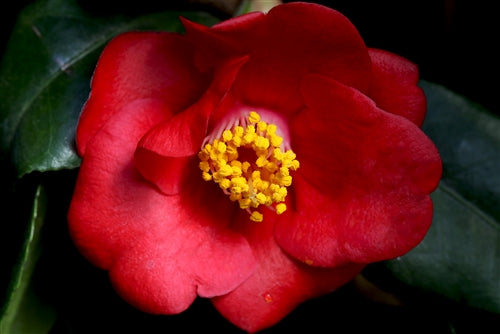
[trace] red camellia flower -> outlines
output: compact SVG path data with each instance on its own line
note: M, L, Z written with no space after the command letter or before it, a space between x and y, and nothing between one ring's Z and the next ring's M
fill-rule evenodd
M316 4L292 3L274 7L268 14L252 13L222 22L210 28L183 19L186 34L162 32L129 32L114 38L104 50L93 76L91 94L83 110L77 130L77 149L83 159L69 213L70 234L78 248L94 265L109 271L110 278L119 295L141 310L157 314L175 314L187 309L197 296L210 298L217 310L236 326L251 332L272 326L304 300L332 291L353 278L366 264L403 255L422 240L432 220L431 194L441 177L441 162L436 148L420 129L425 113L425 98L418 84L417 66L389 52L367 48L353 25L338 12Z

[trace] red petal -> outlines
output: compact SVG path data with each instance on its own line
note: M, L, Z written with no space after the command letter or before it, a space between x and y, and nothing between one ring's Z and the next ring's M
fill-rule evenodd
M215 25L211 29L205 26L181 17L181 20L186 30L186 37L195 43L198 51L195 56L195 61L200 70L205 71L216 66L221 61L228 57L248 54L249 50L247 43L242 43L242 41L248 41L257 25L265 18L264 13L254 12L235 17Z
M187 164L193 163L193 155L200 149L202 141L205 135L206 122L206 118L197 119L197 113L188 111L180 113L166 121L161 123L148 132L141 140L138 145L134 158L135 166L144 178L155 184L164 194L171 195L179 193L190 176L190 170L186 168Z
M405 187L398 188L386 187L371 192L361 189L351 189L349 194L346 190L333 199L331 194L324 194L301 177L294 177L294 187L296 194L294 215L287 221L280 221L276 228L276 240L291 255L314 266L333 267L350 263L369 263L394 258L404 254L417 245L424 237L432 221L432 203L429 196Z
M237 326L249 332L255 332L275 324L289 313L299 304L306 300L332 291L349 281L363 268L359 265L353 265L331 269L314 268L298 262L294 260L284 253L276 243L273 236L274 223L271 212L264 213L264 222L260 223L248 222L247 212L241 212L237 224L242 227L241 232L247 237L250 242L258 262L257 268L251 277L229 294L212 299L213 303L221 314Z
M223 104L223 99L228 96L228 92L241 66L247 61L247 57L232 59L218 68L214 76L212 84L199 101L186 110L161 123L148 132L140 141L135 156L135 163L137 168L144 177L158 186L161 191L169 195L178 193L182 188L183 184L191 177L185 167L189 163L194 161L190 158L198 152L207 133L208 117L219 107Z
M82 253L97 266L110 270L110 275L117 290L126 300L146 311L157 313L175 313L187 308L197 294L207 297L228 293L248 277L253 270L254 258L246 240L241 236L231 231L227 226L233 213L234 206L223 193L210 187L211 185L195 178L189 190L183 196L164 196L143 179L133 166L133 156L138 141L151 127L168 117L160 106L164 102L152 100L139 100L128 105L114 115L89 142L82 164L68 217L71 236ZM190 171L198 169L195 164Z
M185 187L185 185L193 176L187 167L189 164L193 164L195 159L192 157L167 157L159 155L154 152L138 148L134 155L135 166L144 178L154 183L163 194L168 195L174 195L180 193Z
M393 186L408 185L422 192L429 193L434 190L441 177L441 161L436 147L415 124L402 117L385 112L377 107L374 102L358 91L333 80L317 75L309 75L303 81L302 89L307 107L291 121L292 147L301 163L300 173L316 187L326 193L340 194L347 187L371 190L385 184Z
M207 85L206 76L201 74L192 62L192 47L182 36L170 33L138 32L130 32L118 36L107 45L100 58L93 77L91 95L83 110L77 131L77 141L79 152L83 155L88 141L114 113L133 100L147 98L156 98L165 101L174 113L182 110L198 98Z
M125 218L134 216L143 211L142 201L150 197L152 202L159 197L133 168L132 159L135 148L139 139L150 127L167 118L171 115L162 101L151 99L143 99L134 101L115 114L99 133L89 141L88 153L83 159L75 189L69 213L70 229L76 243L81 249L82 253L98 266L104 268L109 268L122 248L126 248L126 241L123 237L126 230L127 219L118 220L114 217L123 212ZM135 202L135 197L142 200ZM114 235L118 237L109 238Z
M370 49L369 52L372 62L372 83L368 95L376 102L378 107L384 110L407 118L418 126L422 125L425 116L426 108L426 100L422 89L417 86L419 78L418 69L416 65L404 58L383 50Z
M193 183L186 196L164 196L165 209L160 209L162 220L121 254L118 262L110 270L110 275L115 287L122 297L136 307L149 313L168 314L181 312L189 306L197 295L208 298L228 293L233 290L249 277L255 268L255 258L246 240L239 234L234 232L227 226L233 213L234 203L227 200L226 196L210 183Z
M246 105L262 106L284 112L294 112L302 106L299 84L301 77L306 73L321 73L363 90L368 89L371 69L370 59L365 45L354 26L342 14L326 7L309 3L290 3L273 8L266 16L256 14L215 26L211 29L199 28L188 28L187 37L199 46L199 57L219 59L235 54L250 54L250 60L243 68L235 83L236 93Z
M294 187L297 212L292 222L278 224L276 232L277 241L291 254L302 260L311 260L318 265L331 266L349 262L370 262L389 258L403 254L418 243L423 238L431 221L432 207L427 194L435 190L441 175L441 162L436 148L417 126L404 118L379 110L374 103L356 90L321 76L310 76L304 80L303 91L308 108L292 120L292 146L301 164L294 178Z
M368 88L371 66L366 47L357 30L345 16L338 12L320 5L308 3L292 3L275 7L266 15L266 19L255 31L252 48L251 60L244 68L235 85L246 103L250 105L261 105L278 110L290 110L295 111L303 105L300 96L300 78L307 73L319 73L333 78L363 91Z

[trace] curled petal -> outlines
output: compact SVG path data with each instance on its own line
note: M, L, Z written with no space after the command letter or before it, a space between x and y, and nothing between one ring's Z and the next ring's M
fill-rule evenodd
M144 178L150 181L154 184L166 195L171 195L179 193L189 178L190 169L187 167L189 163L194 163L193 159L193 155L198 151L204 136L206 124L206 117L198 117L197 109L192 108L186 112L178 114L156 126L142 137L134 154L134 160L135 166Z
M154 183L163 194L168 195L174 195L180 193L185 187L186 182L189 182L190 177L192 177L188 165L194 163L193 157L168 157L156 154L157 153L140 148L138 148L135 153L134 157L135 161L135 166L144 178Z
M178 193L190 176L186 167L192 161L192 157L198 152L207 133L208 121L210 115L223 105L234 80L242 65L247 61L249 57L240 57L231 60L219 67L209 88L201 98L188 109L157 125L147 132L140 141L135 156L135 165L142 175L148 180L152 182L163 192L170 195Z
M201 71L206 71L217 66L221 60L238 55L247 55L251 49L247 44L253 32L265 17L264 13L254 12L238 16L215 25L210 28L206 26L193 22L181 17L181 20L186 30L186 37L196 44L197 50L194 60L196 64ZM245 44L240 42L245 40Z

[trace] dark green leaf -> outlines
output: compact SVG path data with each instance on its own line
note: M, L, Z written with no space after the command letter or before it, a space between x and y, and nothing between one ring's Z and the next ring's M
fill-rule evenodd
M29 223L18 264L12 274L12 279L10 288L0 318L0 333L48 333L52 326L56 318L56 314L54 310L40 299L33 291L33 284L32 277L41 252L41 243L40 243L42 227L45 220L47 199L44 187L39 185L34 196L32 210Z
M80 161L74 150L73 141L77 120L82 106L88 96L90 79L97 59L104 45L114 36L127 30L155 30L182 31L179 15L207 25L213 24L216 20L212 17L202 13L178 12L166 12L136 17L128 16L93 16L78 6L75 0L48 0L37 2L28 7L21 13L10 40L0 67L0 151L3 159L11 159L19 177L33 171L46 171L77 167Z
M461 97L440 86L422 81L428 100L428 114L423 129L437 145L443 160L443 178L437 190L432 196L435 207L435 217L429 233L421 244L405 256L385 263L396 277L409 284L444 296L467 305L500 313L500 120L480 106Z

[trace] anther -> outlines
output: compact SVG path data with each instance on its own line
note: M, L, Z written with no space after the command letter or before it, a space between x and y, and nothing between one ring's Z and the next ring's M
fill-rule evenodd
M289 171L295 171L300 165L294 152L290 150L282 151L283 138L277 134L277 125L266 123L256 111L250 111L247 120L238 120L233 127L219 131L219 137L204 145L198 155L200 160L199 167L202 172L203 180L216 182L225 194L229 195L229 199L238 203L240 208L249 212L251 221L260 222L264 219L262 213L256 210L260 205L270 206L275 213L281 214L288 208L284 202L287 195L287 187L292 184L292 177ZM244 155L246 160L240 160L240 149L251 150L256 154L253 160L247 151Z

